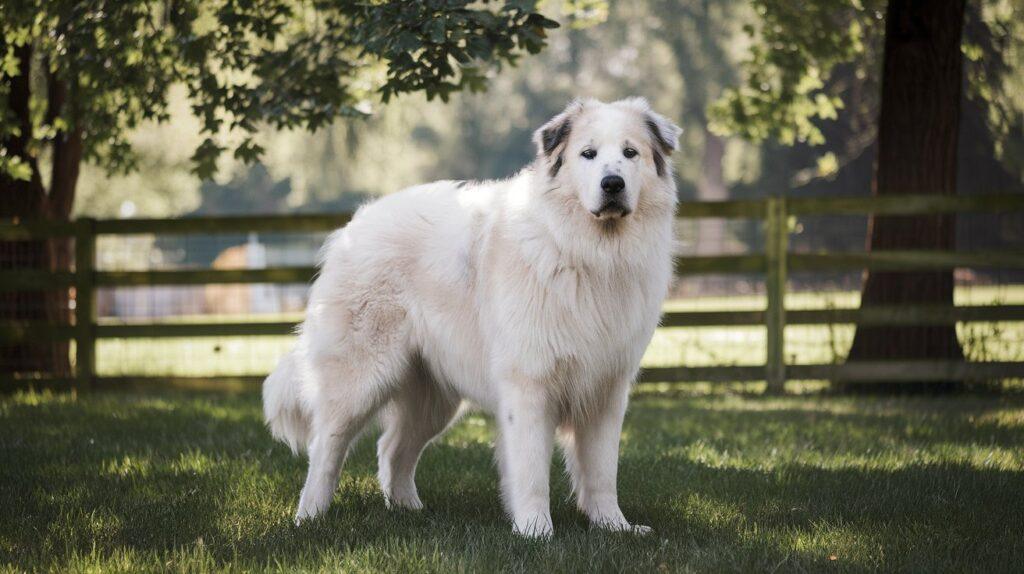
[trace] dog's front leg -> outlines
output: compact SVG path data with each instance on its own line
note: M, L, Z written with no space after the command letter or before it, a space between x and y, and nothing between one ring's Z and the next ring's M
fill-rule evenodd
M499 427L499 456L502 478L502 488L504 500L512 519L515 532L526 536L537 537L549 537L553 531L550 513L549 490L549 479L555 421L555 417L545 390L538 385L529 382L511 381L503 389L498 417Z
M596 526L613 530L627 530L642 534L649 532L649 527L630 524L621 512L617 497L617 476L618 454L622 425L628 401L629 382L626 382L615 389L603 407L586 421L574 425L564 444L567 464L572 480L578 506Z

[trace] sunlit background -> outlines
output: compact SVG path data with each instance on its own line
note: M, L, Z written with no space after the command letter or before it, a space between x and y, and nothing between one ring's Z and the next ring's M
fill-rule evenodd
M350 211L375 197L434 179L480 179L508 177L533 159L530 133L577 95L610 100L639 94L684 127L682 150L673 157L682 202L785 195L869 195L878 99L881 26L861 30L865 56L858 64L840 66L828 81L846 105L831 111L835 118L820 123L824 141L750 141L726 134L709 116L709 107L739 83L751 43L744 27L756 21L753 3L733 0L676 2L650 1L575 3L573 12L554 12L564 25L550 33L549 48L493 75L487 92L454 94L449 102L405 95L386 104L370 99L362 105L369 118L340 121L316 132L262 130L258 139L267 152L257 165L247 165L224 154L215 179L204 182L192 173L191 155L202 140L184 89L172 89L170 122L140 126L131 138L139 154L139 171L120 177L86 165L78 189L76 215L104 218L175 217L232 214L276 214ZM1020 110L1024 109L1023 27L1011 1L987 1L970 7L966 31L967 79L960 132L958 194L1024 192ZM249 234L245 235L104 237L97 246L100 270L235 268L312 264L323 234ZM300 319L306 285L214 285L189 287L101 288L98 306L101 321ZM101 340L98 349L98 374L256 374L268 371L291 342L288 337ZM661 329L645 361L647 365L763 365L765 330L761 327ZM688 278L674 285L670 309L763 309L763 282L759 276L725 275ZM706 255L757 252L763 249L757 220L712 220L679 224L680 253ZM791 221L791 250L863 251L866 217L820 216ZM857 307L861 273L802 274L790 276L790 308ZM787 331L787 358L794 364L842 361L850 344L853 326L791 326ZM1010 248L1024 238L1024 218L1019 214L960 215L957 249ZM960 337L969 358L976 360L1020 360L1024 343L1020 323L960 325ZM995 271L957 273L957 304L1024 303L1021 273ZM973 88L985 57L970 47L995 38L1009 67L984 94ZM868 4L859 18L881 18Z

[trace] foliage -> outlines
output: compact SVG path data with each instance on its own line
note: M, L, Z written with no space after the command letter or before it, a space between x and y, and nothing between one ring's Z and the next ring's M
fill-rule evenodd
M967 8L963 47L968 78L968 96L980 104L985 113L985 119L993 140L993 151L1005 169L1015 176L1017 181L1024 182L1024 75L1020 72L1024 63L1024 0L990 0L983 2L969 2Z
M444 99L461 88L481 90L488 70L513 62L521 52L537 53L545 44L545 30L558 25L536 11L536 1L474 2L467 0L425 0L396 2L355 2L343 0L226 0L83 2L71 0L6 0L0 4L0 115L0 136L13 135L19 128L8 107L9 80L19 73L18 48L29 45L43 74L32 83L53 86L58 80L68 85L68 105L47 110L46 98L34 96L32 153L38 157L45 143L68 131L82 130L86 158L112 172L124 172L135 165L128 132L145 120L168 121L168 89L177 82L186 85L193 112L200 120L201 141L192 157L197 173L204 178L214 173L218 156L228 149L239 161L254 162L265 151L255 137L261 127L319 129L338 117L361 115L362 102L376 93L386 100L400 93L417 92ZM26 178L25 163L0 151L0 169L15 177Z
M494 77L490 94L461 93L453 96L453 106L429 105L417 97L402 98L381 109L369 123L333 126L328 133L273 136L266 159L273 173L293 180L297 202L308 196L351 190L381 194L432 179L506 177L533 159L530 132L564 107L571 98L583 95L609 100L635 95L646 96L658 110L675 118L685 129L682 144L685 152L673 155L684 196L700 175L706 102L737 73L731 47L740 38L746 10L744 0L721 3L696 0L655 0L640 2L616 2L603 7L597 2L574 2L575 10L562 12L558 17L568 25L551 33L549 49L531 59L530 63Z
M578 94L608 99L641 94L684 127L681 153L673 155L682 198L692 198L706 168L702 165L708 104L744 77L740 62L749 55L751 41L742 28L749 24L760 30L763 19L749 0L651 0L609 3L577 0L545 3L545 11L566 25L549 33L547 48L524 64L490 77L490 93L453 93L448 106L438 98L426 103L424 93L393 98L385 107L369 97L370 116L360 121L339 121L311 135L300 129L277 132L264 125L255 139L266 149L261 159L273 178L291 182L287 209L298 209L333 201L345 193L383 194L432 179L506 177L532 159L530 132ZM779 193L858 194L868 189L871 170L870 150L877 114L882 22L865 7L862 13L853 8L843 20L840 12L831 16L837 21L861 22L863 52L849 62L835 65L819 91L842 101L837 120L808 119L821 132L825 144L783 146L770 137L755 143L733 136L726 140L723 178L730 196L739 197ZM139 174L109 177L94 167L83 170L77 213L106 217L117 215L125 200L137 205L137 213L160 217L193 210L200 202L200 180L188 174L188 154L201 142L199 121L190 115L185 90L175 90L169 101L171 120L163 125L142 122L130 137L138 156ZM965 149L978 151L961 155L962 191L971 192L1020 189L1000 178L1003 171L993 161L985 126L960 136ZM987 23L981 31L998 44L983 50L985 62L1004 61L1009 71L988 77L1002 82L1000 92L1020 99L1024 93L1021 52L998 27ZM984 23L1001 18L1010 37L1024 38L1014 7L1020 0L985 0L979 9ZM1024 152L1014 155L1024 138L1011 120L1006 137L1000 137L1004 167L1024 177ZM248 167L226 153L217 163L217 182L225 185ZM863 233L829 226L829 235L845 249L863 246ZM988 111L965 109L964 123L973 122ZM1003 117L1015 119L1013 105ZM978 228L961 236L979 237ZM965 38L976 37L968 27Z
M740 86L727 89L719 101L711 109L715 130L720 133L735 133L754 141L775 139L789 145L799 141L818 145L825 141L818 122L836 119L843 102L835 90L826 90L826 84L835 66L866 56L866 36L875 32L884 7L882 0L815 0L797 3L774 0L753 0L760 25L748 24L744 29L752 40L749 57L743 64L744 78ZM864 69L857 73L862 77L877 62L860 62Z
M258 396L169 393L130 395L114 393L66 394L20 393L0 400L0 571L218 571L473 572L660 571L1016 571L1023 548L1024 511L1019 495L1024 485L1024 403L1015 396L945 399L851 399L816 395L778 398L725 394L651 393L635 396L624 427L619 478L620 501L628 517L655 528L653 534L642 538L590 529L570 500L568 482L556 455L551 494L556 530L553 540L540 542L514 537L502 511L493 456L494 424L480 415L469 415L425 451L416 474L424 511L386 511L376 480L375 448L367 439L350 453L334 504L323 519L296 528L291 519L306 468L303 460L272 440L262 422Z
M873 106L877 97L863 92L874 92L882 65L881 42L884 35L885 0L814 0L796 3L779 0L752 0L759 18L745 28L752 41L743 69L744 77L740 85L729 88L711 109L715 132L736 134L753 141L773 139L790 146L800 141L817 146L825 142L829 123L837 119L846 104ZM1024 4L1018 0L986 0L968 3L963 48L967 63L968 97L984 105L997 156L1024 181L1024 146L1019 145L1024 128L1024 100L1021 96L1020 67L1024 59ZM873 139L874 126L864 124L861 130L868 140ZM843 137L858 138L858 134L843 133ZM835 160L826 154L823 158L826 164Z
M204 138L200 134L201 127L198 118L191 114L187 91L182 85L176 85L169 91L167 104L168 120L164 122L144 121L125 135L132 152L134 169L127 173L110 173L101 166L90 164L83 165L76 189L75 214L108 217L171 217L192 211L199 205L202 181L195 175L191 156ZM241 162L224 153L218 161L218 178L231 173Z

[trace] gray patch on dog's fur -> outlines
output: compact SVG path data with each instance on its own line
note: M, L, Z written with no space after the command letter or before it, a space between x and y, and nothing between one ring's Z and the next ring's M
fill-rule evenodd
M669 141L664 138L656 122L652 118L648 117L646 119L646 125L649 132L656 144L661 147L661 151L666 154L671 154L674 147Z
M666 165L664 157L660 151L656 149L653 149L653 158L656 168L656 172L659 177L664 177Z
M541 136L543 150L546 155L550 155L555 148L568 138L571 128L571 121L568 119L558 125L543 131Z
M671 143L666 140L662 134L656 122L651 117L646 117L646 125L651 136L656 145L653 149L653 158L658 176L663 177L666 172L666 164L664 155L670 155L674 148Z
M563 155L559 154L549 171L549 175L552 177L555 177L560 169L563 163Z

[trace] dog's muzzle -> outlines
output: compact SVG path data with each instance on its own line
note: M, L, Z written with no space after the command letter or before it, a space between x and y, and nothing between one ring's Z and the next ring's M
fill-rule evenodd
M625 205L621 203L616 199L611 199L605 201L601 208L590 212L599 220L619 218L626 217L631 213L631 209Z
M630 214L631 210L622 202L625 189L625 181L620 175L609 175L602 178L600 184L603 194L603 205L597 210L592 212L594 216L600 219L604 219L624 217Z

